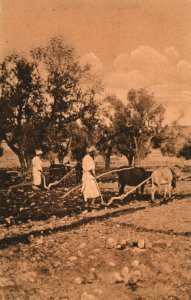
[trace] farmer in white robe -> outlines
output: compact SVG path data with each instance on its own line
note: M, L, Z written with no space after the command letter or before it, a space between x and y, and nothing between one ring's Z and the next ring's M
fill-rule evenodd
M34 158L32 160L32 165L33 181L33 187L34 189L38 189L40 187L42 179L41 175L42 169L42 163L41 159L42 151L40 150L36 150L35 152L36 154Z
M93 147L88 147L86 150L87 153L83 159L82 164L83 171L82 182L82 191L84 198L86 208L88 205L88 199L91 199L91 204L94 205L95 203L96 198L100 196L97 183L95 176L95 166L94 159L95 151L95 147L91 146Z

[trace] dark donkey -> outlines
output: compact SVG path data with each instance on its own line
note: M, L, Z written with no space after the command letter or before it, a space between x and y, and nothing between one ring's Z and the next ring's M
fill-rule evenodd
M131 186L136 186L140 184L140 183L144 181L151 176L151 171L148 171L141 167L134 167L133 169L129 169L123 170L118 172L118 177L119 195L120 195L124 193L124 189L126 185ZM145 183L140 187L141 193L142 196L144 192L144 188L146 183ZM120 168L128 168L128 166L124 166ZM138 189L136 192L137 196L138 194Z

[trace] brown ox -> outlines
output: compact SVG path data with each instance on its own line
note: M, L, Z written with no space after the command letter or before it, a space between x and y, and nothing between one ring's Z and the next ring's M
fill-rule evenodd
M162 167L153 171L151 177L152 182L151 193L151 198L153 202L155 199L155 192L162 186L164 186L165 191L164 192L164 198L166 198L168 193L170 199L172 195L172 188L176 188L176 181L180 174L180 169L171 169L167 167Z

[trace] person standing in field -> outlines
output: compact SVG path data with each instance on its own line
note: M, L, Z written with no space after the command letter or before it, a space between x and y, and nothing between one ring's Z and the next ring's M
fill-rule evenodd
M32 162L32 166L33 182L33 188L35 189L39 189L41 185L42 177L41 178L42 168L42 163L41 159L42 151L40 150L35 150L35 154L37 154L33 157Z
M96 198L100 196L97 183L95 176L95 165L94 161L95 151L96 150L94 146L93 146L86 148L86 153L87 153L83 159L82 164L83 171L82 182L82 191L84 198L85 203L85 207L89 206L88 205L88 199L91 199L91 205L95 205L95 202Z

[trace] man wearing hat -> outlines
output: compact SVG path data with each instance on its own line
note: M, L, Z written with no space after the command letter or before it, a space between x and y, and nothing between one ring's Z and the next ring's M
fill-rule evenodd
M95 199L100 196L99 190L98 189L96 180L95 175L95 165L94 160L95 150L96 150L94 146L93 146L86 148L86 153L87 153L83 159L82 164L83 171L82 182L82 192L84 196L85 204L86 208L88 205L88 199L92 199L91 202L92 205L96 204L95 203Z
M33 181L33 188L35 189L39 189L40 187L42 178L41 177L42 167L42 163L41 159L42 151L38 149L36 150L35 151L35 155L32 160L32 165Z

